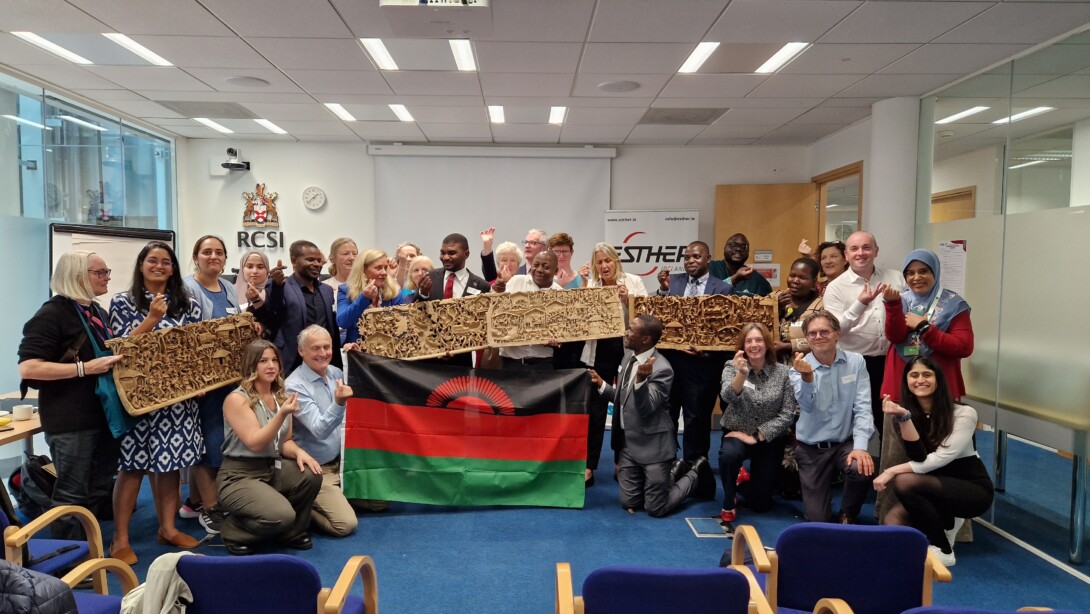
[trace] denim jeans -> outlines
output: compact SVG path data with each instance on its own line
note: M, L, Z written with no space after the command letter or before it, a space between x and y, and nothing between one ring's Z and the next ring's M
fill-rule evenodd
M57 479L52 498L53 506L68 505L79 505L87 508L100 519L110 511L113 480L116 475L120 448L118 440L113 438L108 428L47 434L45 438L57 473ZM53 539L68 539L81 540L86 538L79 522L73 518L66 518L55 522L50 526Z

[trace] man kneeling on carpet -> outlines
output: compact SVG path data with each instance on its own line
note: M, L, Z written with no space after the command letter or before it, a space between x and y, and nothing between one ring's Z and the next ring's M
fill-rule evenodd
M221 529L222 540L231 554L242 555L252 554L262 543L273 542L294 549L307 550L313 545L307 531L314 502L322 485L322 467L314 458L293 441L291 416L299 410L297 394L286 395L279 352L270 342L259 340L251 343L244 351L241 361L242 382L224 401L225 439L223 450L224 460L217 477L219 500L228 513Z
M633 319L624 336L625 357L621 365L615 386L606 382L592 369L588 370L592 381L602 396L611 401L620 412L620 431L612 431L612 438L624 437L619 450L620 503L631 513L644 506L652 517L662 517L672 512L702 484L714 486L714 478L706 457L699 457L683 475L675 476L686 466L677 460L677 440L672 427L668 400L674 373L670 364L655 348L663 329L661 321L652 316L642 315Z
M299 408L293 419L293 441L322 465L322 486L313 505L311 518L314 525L326 533L339 537L352 533L357 527L357 519L354 511L342 492L340 474L340 453L347 398L352 397L353 389L345 384L343 371L330 364L334 349L329 332L321 326L311 325L300 332L297 346L304 363L293 371L285 381L286 390L297 395Z

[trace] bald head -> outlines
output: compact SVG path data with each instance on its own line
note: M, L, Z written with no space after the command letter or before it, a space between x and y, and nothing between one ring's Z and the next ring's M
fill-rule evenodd
M531 262L529 272L536 286L540 288L548 288L552 286L554 277L558 268L558 259L555 253L550 250L546 250L537 254Z
M845 255L853 272L867 279L874 273L874 260L879 250L876 239L871 233L864 231L856 231L851 234L846 242L846 251Z

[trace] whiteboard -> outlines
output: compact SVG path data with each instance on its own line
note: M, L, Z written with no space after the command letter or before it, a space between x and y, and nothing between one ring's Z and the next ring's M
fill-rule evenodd
M64 252L75 250L84 250L94 252L104 259L108 268L112 271L107 293L95 299L104 309L108 309L111 299L115 294L129 290L132 283L132 276L138 254L150 241L161 241L176 249L175 232L168 230L125 228L64 224L50 224L50 279L57 260ZM180 262L175 266L182 266Z

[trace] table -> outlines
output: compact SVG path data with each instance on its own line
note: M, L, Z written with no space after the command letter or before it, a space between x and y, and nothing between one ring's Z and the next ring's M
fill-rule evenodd
M12 421L7 427L14 427L13 430L0 432L0 446L24 440L24 450L27 455L34 455L33 440L34 435L43 431L37 411L31 419L22 421ZM18 399L20 395L17 391L10 393L0 394L0 399ZM30 391L27 396L27 400L37 400L36 391Z

